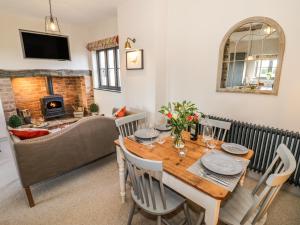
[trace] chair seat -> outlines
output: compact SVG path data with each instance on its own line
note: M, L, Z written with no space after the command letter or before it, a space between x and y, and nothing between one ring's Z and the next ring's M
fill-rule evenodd
M220 210L220 212L219 219L224 223L230 225L240 225L243 218L246 214L253 204L256 198L257 197L252 195L250 190L247 189L240 186L238 186L234 192L232 194L231 198L226 201ZM255 212L244 225L251 225L251 222L256 214ZM264 224L265 220L266 220L266 216L259 221L259 224Z
M141 199L137 199L137 197L132 188L131 191L132 197L138 206L147 212L151 214L158 215L163 215L172 212L182 205L185 201L185 199L181 196L177 194L177 193L166 187L164 187L165 191L166 205L166 209L164 209L162 199L160 195L160 193L159 182L153 179L153 184L154 196L156 204L156 208L154 211L152 204L150 191L149 193L148 191L149 205L148 207L147 205L144 192L143 191L144 200L144 204ZM145 180L149 180L146 177ZM146 182L147 184L150 182Z

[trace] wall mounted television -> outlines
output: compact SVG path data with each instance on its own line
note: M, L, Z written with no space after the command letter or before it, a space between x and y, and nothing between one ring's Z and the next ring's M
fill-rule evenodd
M20 30L20 35L24 58L44 59L67 60L71 60L70 56L69 45L68 37L67 36L51 34L24 30Z

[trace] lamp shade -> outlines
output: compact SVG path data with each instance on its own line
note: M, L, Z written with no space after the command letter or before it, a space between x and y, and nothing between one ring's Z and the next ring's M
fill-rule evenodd
M128 39L125 43L125 49L128 50L132 48L131 44L130 43Z
M135 43L136 41L136 40L134 37L133 39L128 37L125 43L125 49L128 50L132 48L132 47L130 42Z
M45 19L45 30L46 32L55 33L60 33L60 30L57 18L55 17L50 16L46 16Z

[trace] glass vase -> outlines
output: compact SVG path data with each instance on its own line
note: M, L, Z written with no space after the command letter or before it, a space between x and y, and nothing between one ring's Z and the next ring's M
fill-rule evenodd
M178 132L175 132L173 133L174 137L174 142L173 140L174 146L174 147L180 149L180 148L184 148L185 144L184 146L184 142L182 136L182 131Z

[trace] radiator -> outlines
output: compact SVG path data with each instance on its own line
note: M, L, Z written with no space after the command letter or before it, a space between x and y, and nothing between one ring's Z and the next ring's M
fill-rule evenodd
M292 175L288 181L296 186L300 186L300 134L296 132L292 132L284 130L242 122L223 118L213 116L209 116L209 118L219 120L231 122L231 126L230 130L227 134L225 140L227 142L235 143L240 144L254 151L254 156L251 160L249 167L252 170L259 173L264 173L272 161L275 156L275 152L279 144L282 143L286 144L293 154L296 159L297 165L295 172ZM202 131L202 127L200 127L200 132Z

